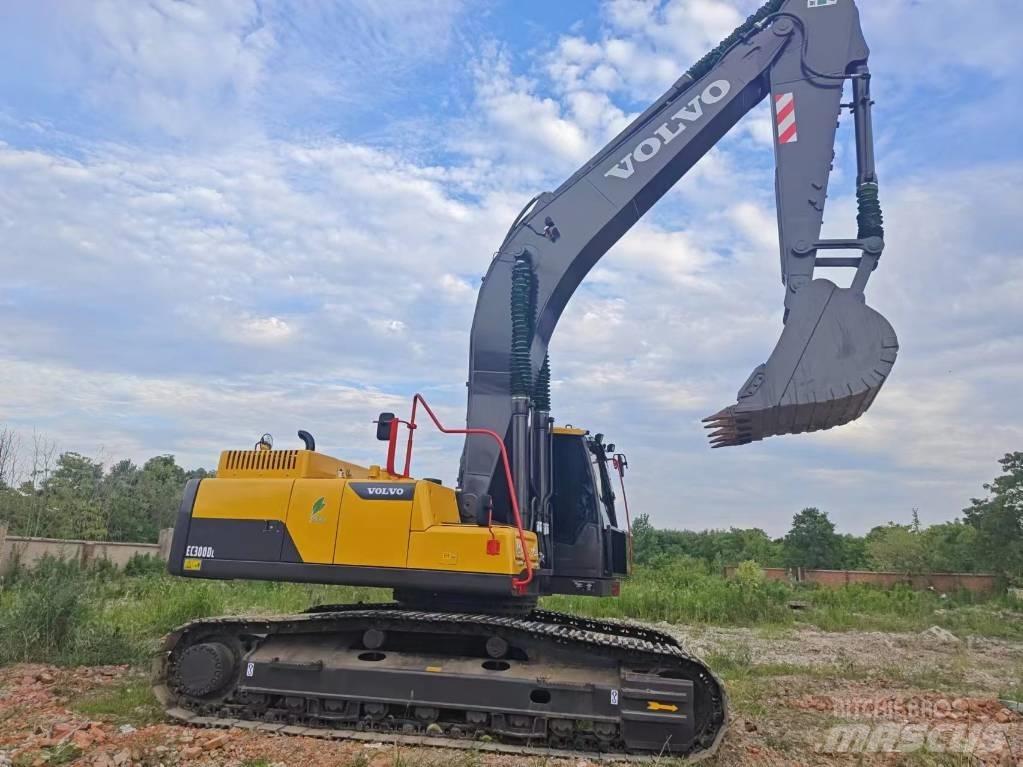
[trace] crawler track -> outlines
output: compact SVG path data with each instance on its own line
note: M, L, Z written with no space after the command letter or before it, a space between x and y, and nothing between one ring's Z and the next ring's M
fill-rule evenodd
M659 753L705 757L718 747L727 719L723 688L706 667L683 650L671 636L643 627L538 610L521 617L408 610L393 604L324 606L300 615L276 617L234 617L197 620L168 634L154 668L154 691L171 717L197 725L236 727L331 738L383 739L402 743L557 756L606 754L614 758L642 759Z

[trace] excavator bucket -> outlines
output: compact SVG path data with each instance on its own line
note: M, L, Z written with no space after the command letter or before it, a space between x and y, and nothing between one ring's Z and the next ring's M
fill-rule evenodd
M866 305L861 292L839 287L827 280L817 278L796 294L780 339L766 363L758 366L738 393L736 403L705 419L712 447L740 445L775 435L792 434L831 428L853 421L867 410L889 374L897 356L898 342L894 330L883 316Z

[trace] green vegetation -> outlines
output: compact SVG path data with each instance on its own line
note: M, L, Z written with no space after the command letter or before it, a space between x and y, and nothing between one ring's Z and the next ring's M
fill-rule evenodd
M0 428L0 524L7 524L9 534L57 538L143 542L155 542L161 529L172 526L185 483L190 478L210 475L205 469L186 471L177 465L172 455L151 457L141 468L127 460L119 461L106 470L101 462L74 452L59 453L52 442L36 434L30 442L8 428Z
M120 724L129 724L139 727L164 720L162 710L152 693L149 683L145 678L135 677L108 689L96 692L75 702L73 707L78 712L90 718Z
M636 562L653 567L665 560L696 559L713 569L749 560L768 567L887 570L907 573L992 571L1023 583L1023 451L1000 458L1003 474L984 486L989 496L971 501L961 520L922 527L914 508L909 524L891 522L874 528L864 536L839 533L825 511L810 506L795 514L787 535L774 539L758 528L701 531L656 529L645 514L638 515L633 526ZM0 521L14 535L143 542L156 540L160 530L172 525L186 480L213 474L205 469L184 471L170 454L151 458L140 467L124 459L106 469L101 462L74 452L58 453L53 444L35 435L31 441L6 428L0 428ZM668 604L652 592L630 596L638 601L636 609L666 616L680 612L710 621L721 612L720 597L690 594L684 607ZM771 603L758 594L735 615L729 607L724 618L733 621L771 613ZM130 564L130 575L161 569L159 564L141 561ZM683 583L668 582L691 593L689 575L682 575Z
M1023 574L1023 451L1007 454L999 461L1004 472L991 483L983 485L990 495L984 499L972 499L970 507L964 510L965 522L976 530L977 553L983 565L1008 574Z
M915 509L908 524L891 523L873 528L864 537L838 533L826 512L810 506L794 515L791 528L784 537L772 539L759 528L699 531L656 529L645 514L638 515L633 525L635 558L638 563L651 565L664 558L693 558L714 569L751 559L766 567L883 570L910 573L945 572L996 572L1011 581L1023 581L1023 452L1008 453L999 461L1004 473L984 487L990 495L983 500L973 499L969 508L964 509L964 519L922 527Z
M1000 690L999 697L1003 699L1023 703L1023 666L1019 666L1014 677L1014 682Z
M60 765L69 764L75 761L82 753L81 749L70 742L64 742L45 750L45 764L50 765ZM16 761L15 763L16 767L22 767Z
M140 562L134 576L103 566L83 570L76 564L46 559L32 572L17 572L0 587L0 664L25 661L83 665L145 663L165 633L194 618L225 614L291 614L317 604L390 600L386 590L285 583L198 581L170 577ZM766 581L755 562L741 564L735 578L727 580L699 560L662 558L651 564L639 566L633 578L626 582L618 600L559 596L544 599L544 607L592 616L702 625L758 626L768 634L781 633L805 624L828 630L871 630L918 631L937 624L957 634L1023 638L1023 614L1004 598L982 601L968 593L945 596L899 587L887 590L859 584L836 590L795 588L786 584ZM97 700L91 704L112 714L145 705L127 689L117 694L124 700ZM794 599L807 606L796 612L787 605Z
M719 625L752 625L790 622L792 618L787 602L792 596L792 589L784 584L764 580L758 566L752 563L741 566L735 579L727 580L697 560L662 558L649 565L640 567L633 578L623 585L621 596L617 599L595 599L587 597L555 596L544 600L545 606L551 609L599 617L627 618L674 623L695 623Z
M698 560L663 558L649 565L639 567L634 577L623 585L621 597L617 600L562 596L550 597L543 601L547 608L593 616L693 624L761 626L772 633L801 623L832 631L856 630L919 631L936 624L959 635L1023 638L1023 613L1002 596L986 599L965 591L946 595L899 586L888 589L856 583L839 589L812 588L765 581L758 566L750 561L740 565L735 578L728 580ZM805 605L805 609L794 611L789 606L790 601Z
M755 626L768 633L783 633L803 623L829 630L917 631L937 624L957 634L1023 638L1023 611L1002 596L985 601L968 593L942 595L899 587L887 590L857 584L837 590L803 588L765 580L759 565L847 568L872 566L903 571L996 569L1011 581L1020 578L1023 555L1023 453L1011 453L1000 461L1005 473L986 486L988 498L974 499L963 520L922 528L914 512L911 524L879 526L863 537L839 534L825 512L809 507L795 515L790 533L774 541L758 528L699 532L656 529L643 514L634 523L635 573L617 600L559 596L544 599L544 607L593 616L700 625ZM75 564L46 559L32 572L16 572L0 584L0 664L25 661L83 664L141 663L156 649L160 636L194 618L224 614L289 614L317 604L389 600L386 590L279 583L199 581L169 578L157 558L137 555L119 572L103 561L85 571ZM169 455L149 459L141 469L123 461L105 472L100 464L76 453L57 455L38 439L28 461L18 453L18 436L0 428L0 521L20 533L149 540L172 519L187 475ZM733 579L721 577L721 565L741 563ZM145 706L125 692L126 705ZM803 609L794 612L789 603L798 601Z
M25 661L80 665L142 663L156 649L159 638L174 628L194 618L225 614L287 614L301 611L315 604L388 600L389 591L283 583L204 581L199 582L170 577L162 572L132 576L103 565L82 570L77 564L45 558L33 572L17 572L0 587L0 664Z

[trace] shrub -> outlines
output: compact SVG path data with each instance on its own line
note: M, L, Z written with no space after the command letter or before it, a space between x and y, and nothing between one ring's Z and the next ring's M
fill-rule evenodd
M52 662L62 664L107 664L132 662L142 658L140 648L119 625L104 619L102 608L112 580L118 577L112 566L83 568L77 563L44 556L32 571L22 569L8 594L6 609L0 612L0 663L23 662Z
M213 616L224 612L224 601L219 583L181 583L180 587L168 591L163 583L165 596L154 601L145 614L146 622L157 635L162 635L194 619Z
M544 603L554 609L598 616L608 616L653 621L731 625L747 625L791 622L792 617L786 605L791 591L785 584L764 581L755 565L756 575L752 575L749 564L745 569L746 577L741 581L724 579L709 572L705 563L689 558L657 557L651 565L638 567L633 577L623 584L621 596L617 600L576 597L552 597Z
M50 558L43 558L33 572L20 571L11 592L11 602L0 616L0 662L33 661L46 661L57 656L69 647L75 634L85 620L87 611L86 596L88 585L77 565Z
M157 575L163 574L166 570L166 564L162 558L148 553L144 554L136 553L126 563L123 571L125 575L131 577Z

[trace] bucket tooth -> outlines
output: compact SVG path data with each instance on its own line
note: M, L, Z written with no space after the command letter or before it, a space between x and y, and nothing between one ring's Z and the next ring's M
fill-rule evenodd
M734 406L729 406L708 417L703 418L701 422L708 424L712 424L719 421L727 421L732 419L734 410Z
M703 420L712 448L749 443L771 436L829 429L855 420L869 408L894 365L898 350L897 336L888 321L879 313L865 304L862 293L838 287L828 280L820 279L811 282L796 294L779 341L767 362L757 367L739 391L736 404L725 407Z
M709 440L714 441L721 439L722 438L733 439L738 435L734 429L720 429L707 435Z

